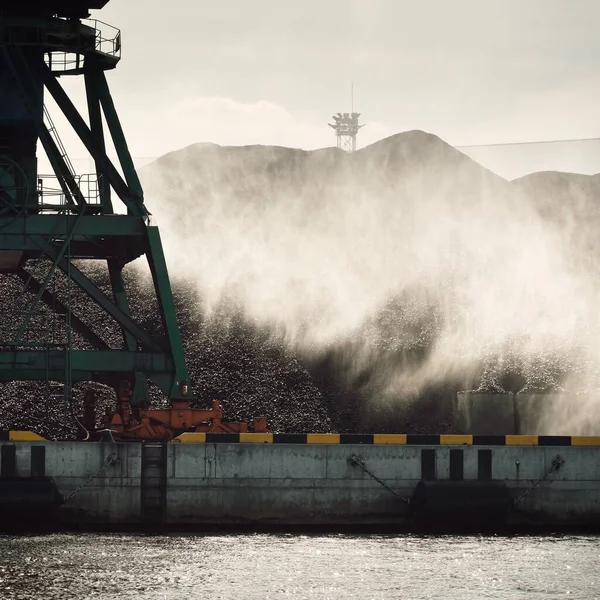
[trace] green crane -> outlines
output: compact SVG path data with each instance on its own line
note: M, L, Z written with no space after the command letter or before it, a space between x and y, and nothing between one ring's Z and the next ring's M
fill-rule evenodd
M121 54L121 31L89 18L91 9L101 9L109 0L2 0L0 7L0 274L16 274L28 291L29 304L20 311L12 338L0 341L0 381L31 380L61 382L96 381L131 392L131 405L144 406L148 398L147 379L154 383L172 401L187 400L191 394L180 333L178 328L168 273L158 228L152 225L136 170L107 84L106 71L116 68ZM122 272L126 264L145 255L151 272L164 333L152 335L132 318ZM52 282L61 271L69 282L97 304L122 330L122 344L114 348L80 315L72 313L68 300L59 297ZM95 173L87 177L76 175L44 104L44 95L51 95L94 161ZM43 302L65 318L69 336L61 345L27 341L23 337L36 306ZM87 120L83 117L58 80L67 76L83 76L87 101ZM78 266L81 260L105 261L109 270L112 298ZM48 178L38 175L36 149L39 141L52 167L56 193L48 193ZM42 275L29 267L32 259L44 258L49 267ZM88 350L72 348L70 331L86 339ZM110 135L121 170L107 157L106 146ZM122 215L115 211L116 199L123 204Z

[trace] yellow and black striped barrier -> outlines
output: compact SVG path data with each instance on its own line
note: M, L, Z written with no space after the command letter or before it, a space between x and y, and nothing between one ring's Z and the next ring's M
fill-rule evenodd
M285 433L276 434L261 433L183 433L172 441L176 443L262 443L285 444L381 444L431 446L447 445L502 446L600 446L600 436L554 436L520 435L454 435L450 434L432 435L406 434L355 434L309 433L305 434Z
M0 430L0 441L26 441L30 442L35 441L47 441L42 437L35 433L30 431L14 430Z
M424 434L353 434L317 433L183 433L171 441L175 443L254 443L285 444L357 444L380 445L456 446L600 446L600 436L561 436L515 435L469 435L447 434L434 435ZM48 441L34 432L17 430L0 430L0 441L22 441L31 442Z

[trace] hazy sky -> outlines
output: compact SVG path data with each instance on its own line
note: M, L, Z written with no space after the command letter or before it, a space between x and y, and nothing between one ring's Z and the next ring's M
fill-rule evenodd
M359 146L403 130L420 129L435 133L453 145L563 138L593 137L600 134L600 37L598 33L600 2L593 0L338 0L292 2L277 0L222 0L218 2L191 0L114 0L93 15L123 30L123 59L108 77L134 156L153 157L198 141L237 145L259 143L311 148L333 145L336 139L326 124L334 112L350 110L350 81L355 83L355 110L362 112L367 126L360 132ZM538 168L559 168L589 172L600 172L600 144L553 147L486 151L484 158L491 167L508 175Z

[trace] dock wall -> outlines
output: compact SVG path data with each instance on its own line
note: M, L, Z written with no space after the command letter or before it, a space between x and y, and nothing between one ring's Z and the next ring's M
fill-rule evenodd
M0 477L51 477L64 497L76 492L58 509L58 520L67 523L134 524L138 523L189 524L310 524L315 525L408 523L412 518L410 500L419 481L453 482L455 486L502 482L515 505L509 517L514 523L543 522L550 524L600 524L600 441L596 438L549 438L505 436L488 440L466 435L464 444L441 444L440 436L426 444L410 444L406 436L400 436L406 443L355 444L347 443L298 444L250 443L172 443L166 444L51 442L1 442ZM557 456L563 461L559 468L551 470ZM106 467L114 454L119 460Z

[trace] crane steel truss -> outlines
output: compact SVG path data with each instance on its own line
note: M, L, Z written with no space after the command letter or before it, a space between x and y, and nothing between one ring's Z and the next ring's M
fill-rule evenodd
M22 313L14 337L0 342L0 380L98 381L118 389L131 389L131 405L144 405L147 400L147 378L173 401L185 400L191 393L182 345L174 308L170 283L158 228L151 224L143 193L104 74L120 62L121 32L98 21L88 20L89 9L100 8L109 0L4 0L0 6L0 272L17 274L34 300ZM158 337L151 334L132 318L123 278L124 265L143 255L148 259L164 333ZM122 347L110 347L99 332L74 313L51 286L52 276L59 270L114 321L122 331ZM69 343L55 346L24 341L23 336L36 305L42 302L67 317L69 326L87 341L91 350L73 349ZM50 94L95 162L95 175L85 178L76 174L44 107L44 93ZM87 101L87 123L59 82L58 77L83 75ZM73 262L82 259L106 261L113 297L108 295ZM36 145L39 139L54 172L58 193L49 196L37 171ZM29 269L27 260L44 257L50 266L45 276L37 276ZM105 141L108 135L114 144L121 173L107 155ZM126 206L126 214L116 214L112 203L115 196Z

